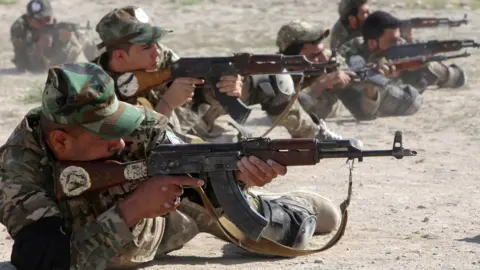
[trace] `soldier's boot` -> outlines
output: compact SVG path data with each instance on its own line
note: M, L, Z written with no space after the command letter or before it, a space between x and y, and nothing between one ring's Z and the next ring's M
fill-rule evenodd
M280 124L284 126L289 132L293 138L315 138L319 140L339 140L344 138L336 133L330 130L327 125L323 119L319 119L311 116L304 110L297 100L287 114L283 119ZM361 141L354 139L350 139L354 146L361 149L363 145ZM275 118L271 114L270 117ZM312 119L316 119L315 121Z
M331 201L316 194L307 192L271 193L262 193L253 191L249 191L246 195L250 205L265 217L269 222L262 235L281 244L295 248L304 248L314 234L328 233L336 229L340 220L340 211ZM202 206L187 200L185 204L183 202L181 211L193 218L196 222L200 232L206 232L226 241L229 241L223 234L214 220Z
M319 140L340 140L344 139L342 136L336 133L329 129L326 123L323 119L319 119L319 123L318 125L319 129L315 137ZM362 141L357 139L349 138L349 139L353 146L359 149L363 149L363 145Z
M273 193L258 191L250 191L248 194L254 198L256 197L261 202L262 210L265 216L265 204L269 205L274 204L280 205L289 212L289 211L296 214L301 213L307 216L313 216L315 219L315 225L313 233L318 234L330 233L336 229L340 221L341 217L339 207L334 204L331 200L312 192L302 191L279 193Z
M465 85L467 81L467 76L463 69L456 65L452 64L448 66L444 64L437 62L431 62L424 68L422 73L429 86L430 85L436 85L442 88L459 88Z

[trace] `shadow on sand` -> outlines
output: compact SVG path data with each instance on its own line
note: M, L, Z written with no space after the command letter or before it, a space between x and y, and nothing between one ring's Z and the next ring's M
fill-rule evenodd
M478 235L474 237L468 237L461 239L457 239L457 241L461 241L465 242L470 243L480 244L480 235Z
M175 265L210 265L214 264L219 265L235 265L253 262L266 262L268 261L273 262L286 259L280 258L268 257L254 254L239 248L233 244L226 244L222 249L223 253L223 257L210 257L188 256L175 256L167 255L163 257L158 258L153 261L134 269L141 269L148 266Z

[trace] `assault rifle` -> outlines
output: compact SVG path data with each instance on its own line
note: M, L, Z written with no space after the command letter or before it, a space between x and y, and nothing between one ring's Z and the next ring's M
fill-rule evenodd
M459 20L451 20L447 18L424 17L417 17L401 21L401 28L424 28L445 27L458 27L462 25L463 24L467 25L469 21L467 18L467 14L465 14L463 19Z
M316 76L326 73L326 69L338 66L337 61L329 61L317 63L311 62L301 55L296 55L288 56L281 54L263 54L237 53L230 57L184 57L174 62L172 67L155 72L137 71L125 74L119 77L119 86L121 94L127 97L135 96L144 91L161 85L176 78L185 77L203 78L215 91L215 96L221 104L226 112L238 123L243 124L248 117L251 111L240 99L232 97L220 92L216 85L222 76L231 75L240 75L245 76L259 74L288 74L310 76ZM123 92L122 88L123 81L128 85Z
M388 61L383 64L390 67L394 67L396 72L401 72L401 71L418 69L427 63L432 62L439 62L444 61L456 58L467 57L471 55L465 51L464 53L455 55L446 56L442 55L430 56L420 56L395 60ZM360 69L355 70L351 70L356 73L356 77L353 79L353 83L370 83L382 87L386 86L391 80L387 78L384 75L380 74L377 67L370 67L366 66Z
M57 199L62 200L88 193L104 191L111 187L122 185L130 181L137 182L156 175L174 175L197 174L205 180L206 185L211 185L215 197L227 216L245 235L254 240L258 240L269 221L249 206L240 188L235 179L235 171L238 171L237 162L242 156L255 156L265 161L271 159L285 166L294 166L315 165L323 159L344 158L351 160L357 159L361 162L366 157L394 157L399 160L406 156L416 156L416 151L402 148L402 133L397 131L394 137L393 148L388 150L362 150L355 147L350 140L329 140L321 141L314 139L285 139L251 138L235 143L211 144L191 144L157 145L146 159L125 163L107 161L79 162L58 162L55 167L55 175L59 183L56 189Z
M383 52L383 56L390 60L394 60L402 58L421 56L432 55L440 53L444 53L458 51L464 48L479 48L480 44L475 42L474 40L446 40L442 41L434 40L432 41L418 43L404 44L393 46Z
M52 24L48 24L41 28L40 31L42 33L49 33L54 35L59 30L65 30L71 32L73 32L77 30L87 30L91 29L90 22L91 21L88 21L86 26L83 26L75 23L65 22L56 22Z

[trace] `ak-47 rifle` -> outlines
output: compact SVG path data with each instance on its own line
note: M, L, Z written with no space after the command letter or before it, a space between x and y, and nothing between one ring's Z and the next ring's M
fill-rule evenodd
M458 27L464 24L468 24L470 22L467 18L467 14L465 14L463 19L459 20L451 20L448 18L423 17L417 17L409 19L403 20L401 22L401 28L424 28L447 27Z
M124 74L119 77L120 94L126 97L136 96L142 92L161 85L176 78L185 77L203 78L215 91L215 95L217 99L221 104L226 112L238 123L243 124L248 117L251 111L240 99L232 97L220 92L216 85L222 76L231 75L238 75L245 76L259 74L295 74L307 76L316 76L325 73L325 69L333 67L338 65L336 61L329 61L317 63L311 62L301 55L296 55L288 56L281 54L263 54L237 53L230 57L183 57L176 61L171 68L164 69L156 72L136 71ZM122 85L124 82L128 85L123 92Z
M444 61L456 58L467 57L471 55L466 52L461 54L447 56L443 55L429 56L420 56L387 61L383 64L394 68L396 72L398 72L417 69L430 62L439 62ZM357 76L353 79L353 83L371 83L381 87L383 87L388 84L391 80L380 74L377 67L369 67L367 66L357 70L352 70Z
M440 53L444 53L458 51L464 48L479 48L480 44L475 42L474 40L444 40L442 41L435 40L431 41L418 43L404 44L393 46L386 50L382 54L386 59L390 60L394 60L403 58L432 55Z
M54 35L60 30L65 30L71 32L73 32L77 30L85 30L91 29L90 22L89 20L86 25L87 26L83 26L81 25L76 23L64 22L56 22L52 24L48 24L44 26L40 29L40 33L46 34L48 33Z
M284 139L252 138L235 143L209 144L193 144L157 145L146 159L125 163L99 161L87 162L58 162L55 167L55 175L59 183L56 189L57 198L61 200L86 194L100 192L112 187L122 185L129 181L140 181L156 175L175 175L196 174L205 180L206 185L210 185L216 198L228 218L249 238L253 240L259 239L268 222L265 218L249 206L235 178L235 171L238 171L237 162L242 156L255 156L265 161L271 159L285 166L301 166L318 164L322 159L343 158L350 160L358 159L361 163L365 157L393 157L400 159L406 156L416 156L416 152L409 149L404 149L402 143L402 133L397 131L394 137L393 148L388 150L362 150L355 147L350 140L330 140L320 141L316 139ZM351 195L351 180L348 187Z

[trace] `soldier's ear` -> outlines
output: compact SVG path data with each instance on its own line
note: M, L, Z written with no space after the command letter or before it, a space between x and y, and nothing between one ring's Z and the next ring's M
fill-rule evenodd
M355 16L351 15L349 15L348 18L350 28L355 29L357 29L359 27L357 18Z
M62 130L54 130L48 134L48 143L51 149L54 153L57 158L60 159L69 155L72 150L73 143L73 137L64 131Z
M126 59L128 55L128 53L127 52L121 49L114 49L112 53L112 60L116 61L117 62L124 62Z

